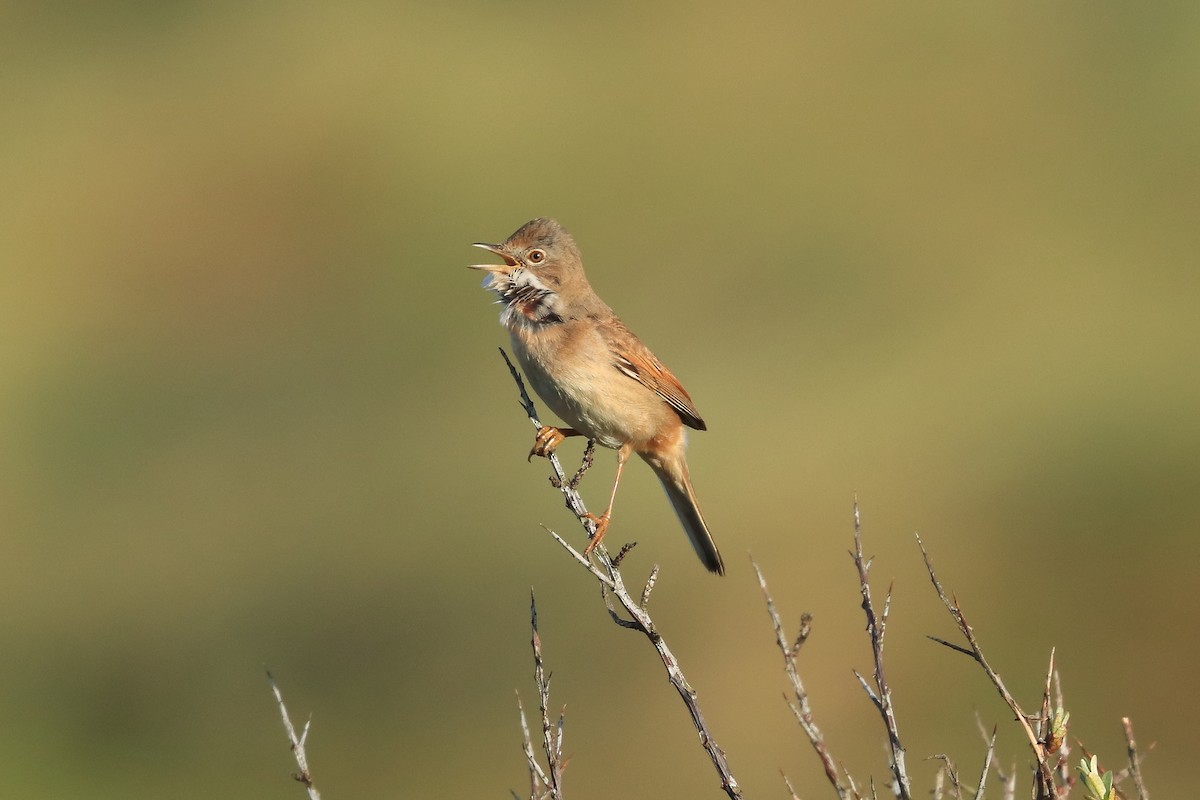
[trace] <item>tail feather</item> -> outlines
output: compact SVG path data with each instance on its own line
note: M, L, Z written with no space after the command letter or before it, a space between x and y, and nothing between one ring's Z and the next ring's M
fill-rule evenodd
M702 515L687 469L686 463L655 463L647 461L659 478L668 497L699 558L708 570L719 575L724 575L724 566L722 558Z

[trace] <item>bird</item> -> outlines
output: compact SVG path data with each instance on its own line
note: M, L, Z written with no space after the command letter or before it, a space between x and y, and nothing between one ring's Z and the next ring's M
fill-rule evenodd
M617 490L625 464L634 453L641 457L658 477L701 562L712 573L724 575L723 560L701 512L686 462L687 428L704 431L707 427L680 381L620 319L594 291L585 274L580 251L571 235L555 220L543 217L527 222L500 244L474 243L504 260L502 264L474 264L470 268L486 272L483 287L494 293L501 308L500 322L509 332L515 356L535 391L567 427L541 426L529 456L548 457L566 437L580 436L617 452L617 467L608 506L600 516L588 514L596 529L584 555L596 548L608 529Z

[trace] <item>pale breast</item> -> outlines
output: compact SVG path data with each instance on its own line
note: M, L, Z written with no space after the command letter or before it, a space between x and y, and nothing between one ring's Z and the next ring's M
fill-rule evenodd
M671 423L675 413L661 397L617 369L612 354L602 338L585 320L549 326L517 323L509 326L515 353L529 382L548 407L569 426L606 447L617 448L627 443L638 445L648 441L655 433Z

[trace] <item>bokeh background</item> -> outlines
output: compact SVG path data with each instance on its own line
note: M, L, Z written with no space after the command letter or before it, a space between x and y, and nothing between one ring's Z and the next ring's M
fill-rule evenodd
M627 573L664 566L653 607L749 797L783 797L782 768L805 797L830 796L816 762L780 697L785 682L747 554L761 562L791 627L805 609L817 619L802 664L831 748L859 777L885 778L882 728L850 671L871 667L848 547L856 492L880 587L896 580L888 650L899 719L919 787L932 778L931 753L948 753L972 776L983 758L975 717L1001 726L1000 764L1029 762L1015 725L974 665L924 638L954 633L928 584L911 534L919 530L1017 698L1033 709L1050 648L1056 646L1075 733L1110 766L1124 764L1120 716L1132 716L1142 744L1159 742L1144 771L1155 794L1182 796L1195 751L1200 368L1200 7L1190 3L806 4L757 0L747 3L215 3L9 4L0 11L0 550L0 772L11 797L300 797L263 670L273 669L296 716L313 718L309 758L326 797L503 797L527 787L513 690L532 700L527 595L537 590L554 703L566 703L569 797L720 797L687 718L644 640L612 626L589 579L545 535L542 523L582 540L538 464L524 461L532 436L496 348L507 340L470 264L486 258L469 243L500 240L531 216L556 215L578 238L596 289L684 380L711 429L692 438L692 473L730 570L720 581L701 570L648 470L636 463L623 483L611 539L638 539ZM614 462L603 452L584 496L601 504Z

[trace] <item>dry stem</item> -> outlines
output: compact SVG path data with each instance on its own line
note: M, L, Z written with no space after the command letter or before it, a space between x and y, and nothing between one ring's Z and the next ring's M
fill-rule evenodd
M1141 758L1138 754L1131 721L1128 717L1123 717L1122 722L1124 729L1131 774L1137 791L1139 800L1149 800L1149 795L1144 784L1140 769Z
M267 677L279 708L292 752L300 772L293 774L293 778L304 785L310 800L320 800L320 795L314 784L308 765L305 747L307 736L310 728L311 717L305 724L302 732L298 737L283 700L281 692L269 670Z
M636 600L626 587L618 565L608 554L602 543L593 550L602 567L597 566L554 531L548 530L551 536L582 566L599 582L604 601L614 622L622 627L640 631L651 643L663 664L669 679L687 708L704 748L720 777L722 789L731 800L741 798L741 790L729 767L724 751L717 745L700 708L697 694L688 682L676 658L659 632L647 610L648 601L658 575L656 565ZM576 488L590 461L590 452L585 454L585 462L573 478L569 481L556 455L551 452L549 459L552 471L551 481L562 494L568 508L582 524L590 539L595 533L595 522L587 516L587 510ZM518 388L522 406L535 428L540 429L542 425L520 375L502 348L501 353ZM629 618L622 617L612 603L614 596Z
M891 769L898 788L897 794L904 800L911 800L911 783L906 769L905 752L901 744L891 693L884 670L883 651L892 591L890 584L886 594L882 614L877 614L873 604L869 579L870 559L865 559L862 551L861 526L858 504L855 497L854 508L854 537L855 549L852 555L858 574L862 599L862 607L866 615L868 632L870 637L874 662L873 678L875 685L874 692L857 670L855 674L880 714L887 732L891 757Z
M803 614L796 639L790 645L784 631L782 621L769 590L766 580L759 566L751 559L775 632L777 645L784 659L784 669L793 689L795 701L785 699L821 762L827 778L841 800L859 800L858 794L844 785L839 778L837 766L825 743L823 735L813 719L809 698L796 665L796 660L800 650L811 632L811 614ZM784 779L791 791L791 785Z
M954 650L970 656L978 663L1011 710L1024 731L1036 758L1037 764L1035 787L1035 800L1054 800L1057 795L1052 771L1046 757L1046 749L1030 724L1030 716L1023 711L1000 677L987 661L976 638L957 601L947 596L937 577L929 556L918 534L917 541L922 553L925 565L935 590L970 646L965 648L936 637L929 638Z
M517 699L523 736L523 748L530 774L530 800L562 800L562 778L566 765L562 752L564 734L565 708L560 712L556 724L552 724L549 711L549 696L550 678L545 672L538 626L536 603L531 590L530 607L532 635L531 640L534 662L534 679L538 694L542 733L542 745L548 767L544 770L534 754L530 733L518 692Z

